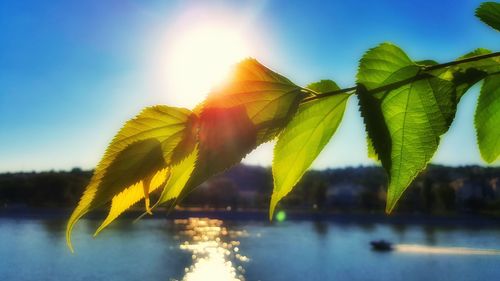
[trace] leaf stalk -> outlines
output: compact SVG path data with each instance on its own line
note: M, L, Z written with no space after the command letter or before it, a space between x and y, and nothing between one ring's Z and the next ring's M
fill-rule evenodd
M408 83L428 77L429 74L427 72L461 64L476 61L497 57L500 57L500 52L495 52L487 54L479 55L466 58L444 63L434 65L426 66L422 66L421 70L418 74L413 77L392 83L376 88L369 90L368 93L376 93L393 89L400 87ZM357 86L352 86L354 87L350 87L328 92L313 95L302 100L301 103L309 102L334 95L341 94L353 94L357 91ZM307 89L310 94L312 91Z

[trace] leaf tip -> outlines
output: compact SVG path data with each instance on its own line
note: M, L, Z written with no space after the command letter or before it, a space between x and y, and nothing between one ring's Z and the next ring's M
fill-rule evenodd
M74 248L72 244L71 237L71 233L68 233L67 231L66 236L66 242L67 246L72 254L74 254Z
M77 220L78 219L74 219L73 216L72 216L69 221L66 228L66 244L72 254L74 253L74 249L71 238L71 235L73 227L75 224Z
M86 200L87 202L88 196L94 196L90 192L86 192L82 198L79 204L75 210L74 210L69 219L66 228L66 243L71 253L74 253L74 249L72 243L71 236L73 228L82 216L86 214L88 210L87 209L87 205L85 204Z
M389 201L386 205L385 209L385 213L388 215L390 215L394 209L396 205L395 201L394 203L389 203Z
M106 219L97 229L94 233L93 236L93 238L96 238L101 231L109 224L109 221L108 223Z
M403 193L403 191L399 192L395 192L393 189L395 188L390 185L388 190L385 211L386 214L391 214L394 210Z

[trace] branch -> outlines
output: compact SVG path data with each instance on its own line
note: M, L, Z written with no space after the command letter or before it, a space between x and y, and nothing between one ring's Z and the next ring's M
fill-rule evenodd
M428 66L423 66L423 71L429 71L447 67L461 64L469 62L477 61L489 58L497 57L500 56L500 52L496 52L492 53L481 55L466 58L458 60L445 63Z
M490 58L496 57L500 57L500 51L492 53L470 57L454 61L428 66L422 66L422 71L425 73L421 73L407 79L402 80L382 86L368 91L368 93L377 93L382 91L386 91L398 88L408 83L427 78L429 77L429 74L425 72L444 68L474 61L478 61ZM303 89L309 92L312 96L303 99L301 103L309 102L312 101L343 93L354 94L358 86L353 86L355 87L351 87L328 92L321 94L314 93L307 89Z

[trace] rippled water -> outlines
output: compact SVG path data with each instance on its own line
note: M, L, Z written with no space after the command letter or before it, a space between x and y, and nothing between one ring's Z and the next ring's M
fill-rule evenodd
M95 239L90 238L98 222L84 219L76 228L74 238L76 254L71 255L65 245L64 237L64 222L52 220L32 220L0 219L0 280L179 280L192 281L201 280L351 280L498 280L500 276L500 228L478 229L447 228L416 226L396 226L377 224L343 224L324 222L295 222L289 221L273 224L267 222L235 221L227 222L214 219L193 218L185 220L144 220L136 224L126 221L115 224ZM373 252L368 245L369 241L383 238L396 243L396 250L388 253Z

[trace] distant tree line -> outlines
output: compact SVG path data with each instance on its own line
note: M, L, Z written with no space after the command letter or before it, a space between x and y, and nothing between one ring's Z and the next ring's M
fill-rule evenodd
M404 202L399 205L397 212L445 214L450 213L477 213L500 214L500 167L481 167L477 166L449 167L432 165L427 171L417 178L402 199ZM281 208L320 212L336 211L345 212L383 212L385 204L387 180L385 173L380 167L371 166L309 171L298 185L296 189L285 198L281 204ZM8 173L0 174L0 203L4 208L29 207L63 208L72 207L77 203L93 172L76 168L69 171L59 171L20 173ZM260 209L267 210L272 189L272 178L270 169L254 166L237 165L224 173L204 183L188 196L182 203L182 207L196 207L224 209Z
M8 173L0 174L0 203L5 207L23 206L38 207L73 207L78 201L84 189L92 175L92 171L83 171L77 167L69 171L28 172L18 173Z

